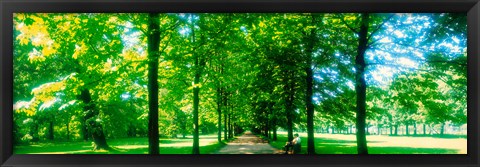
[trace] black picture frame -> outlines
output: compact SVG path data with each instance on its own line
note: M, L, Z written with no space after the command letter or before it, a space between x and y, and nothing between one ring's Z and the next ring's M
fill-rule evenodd
M1 39L0 46L0 108L0 165L5 167L18 166L226 166L293 166L364 166L381 165L404 166L463 166L467 167L479 166L479 139L480 129L479 125L480 119L478 112L479 104L479 80L480 22L480 3L476 0L410 0L404 1L382 0L162 0L22 0L2 0L0 4L0 35ZM154 12L284 12L390 12L394 13L413 12L467 12L468 32L468 83L468 95L467 99L468 111L468 154L464 155L297 155L293 156L283 155L14 155L12 151L12 119L13 109L12 105L13 79L13 16L14 12Z

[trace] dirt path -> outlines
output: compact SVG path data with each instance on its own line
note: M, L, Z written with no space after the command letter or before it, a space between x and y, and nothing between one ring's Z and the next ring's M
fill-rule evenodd
M238 138L230 142L224 147L216 152L212 153L215 154L281 154L284 152L283 151L272 147L272 146L268 144L268 141L262 139L254 135L250 132L245 132L242 136L236 137Z

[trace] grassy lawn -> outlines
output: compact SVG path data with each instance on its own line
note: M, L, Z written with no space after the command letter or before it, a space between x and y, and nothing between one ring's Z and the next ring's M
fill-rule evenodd
M467 154L467 139L462 137L458 138L443 138L420 136L421 137L403 136L387 136L369 135L367 138L367 142L369 154ZM352 134L351 135L337 134L315 134L315 150L317 154L357 154L356 140L356 136ZM278 141L272 141L270 144L274 147L279 149L283 148L287 140L287 136L286 132L278 132ZM307 133L299 133L302 140L302 153L305 153L307 149Z
M123 138L121 139L107 139L107 142L112 149L110 150L101 150L93 151L92 142L52 142L35 144L31 145L17 146L14 147L14 153L17 154L148 154L148 138ZM181 138L175 139L160 139L160 154L191 154L192 151L193 137L188 135L185 139ZM216 151L226 145L217 141L217 134L212 135L200 135L200 154L208 154Z

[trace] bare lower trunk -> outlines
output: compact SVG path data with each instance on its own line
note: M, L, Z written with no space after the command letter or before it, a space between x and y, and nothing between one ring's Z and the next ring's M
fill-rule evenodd
M361 23L360 30L358 34L359 36L359 42L357 50L357 55L355 59L356 73L356 82L355 87L357 99L356 97L356 120L357 132L356 136L357 142L357 148L358 154L368 154L367 144L366 137L365 129L366 121L366 92L365 69L366 65L365 60L365 53L368 46L367 45L368 41L367 37L368 33L369 13L363 13Z
M417 128L416 123L413 124L414 130L414 135L417 135Z
M99 112L95 105L96 104L92 102L91 95L88 89L83 89L81 92L80 99L83 101L84 105L83 109L84 109L86 121L85 123L87 127L88 132L90 133L95 145L94 146L94 150L103 149L108 150L109 148L108 144L107 144L103 130L103 128L98 120L99 120Z
M406 131L406 135L409 135L409 124L407 122L405 125Z
M149 16L148 51L148 61L149 59L148 68L148 93L149 111L148 126L149 148L149 154L159 154L159 141L158 118L158 77L159 45L160 41L159 22L159 13L150 13Z

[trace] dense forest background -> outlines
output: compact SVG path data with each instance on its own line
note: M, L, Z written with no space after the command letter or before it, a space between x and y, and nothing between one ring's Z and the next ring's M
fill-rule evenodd
M95 149L109 149L108 139L135 137L148 137L149 154L159 154L159 138L182 138L193 135L192 154L200 154L199 139L200 134L215 134L220 142L248 130L277 141L277 131L287 131L289 141L295 132L306 132L307 153L314 154L314 135L320 133L336 133L355 134L358 154L368 154L366 135L466 135L467 111L467 97L466 14L436 13L432 14L344 13L289 13L200 14L82 13L75 14L53 13L19 13L14 15L14 140L17 146L47 141L93 141Z

